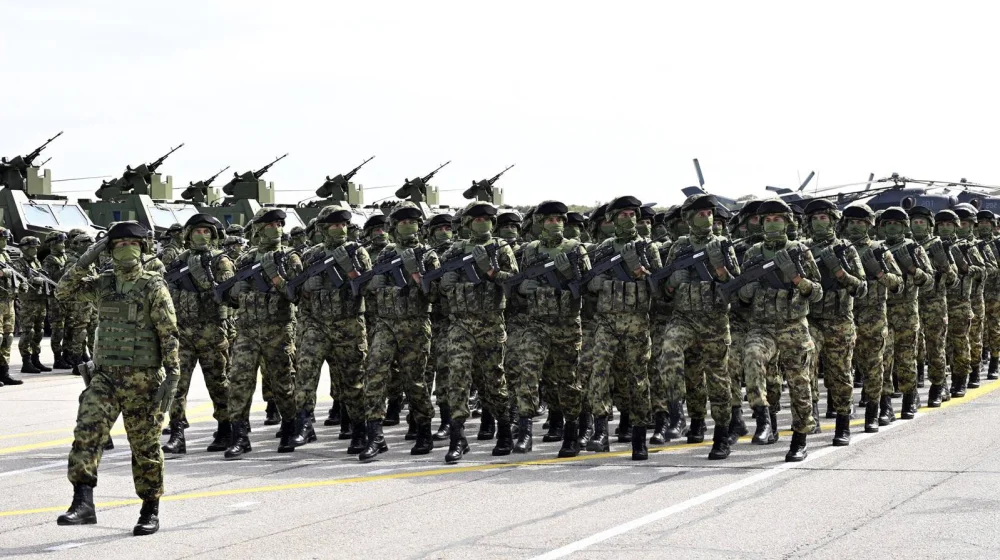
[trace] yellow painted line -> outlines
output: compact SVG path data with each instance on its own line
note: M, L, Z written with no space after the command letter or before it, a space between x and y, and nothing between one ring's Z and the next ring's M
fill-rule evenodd
M377 475L312 481L308 482L186 493L162 496L161 501L181 501L248 494L265 493L393 480L399 480L515 468L529 466L540 466L564 463L579 462L615 457L630 456L631 450L604 453L589 453L570 458L548 458L506 463L495 463L383 474ZM1000 388L1000 382L984 385L977 389L969 390L965 397L944 402L939 409L921 408L925 413L958 405L977 399ZM31 509L0 511L0 517L8 517L44 513L64 512L66 505ZM677 452L699 447L707 447L712 443L708 441L698 444L678 444L648 448L651 453ZM142 500L136 499L96 503L95 507L104 508L140 504ZM748 436L740 439L747 442ZM791 434L789 430L782 434Z

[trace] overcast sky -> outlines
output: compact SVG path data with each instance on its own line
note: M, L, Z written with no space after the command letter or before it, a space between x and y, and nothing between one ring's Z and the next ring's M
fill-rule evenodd
M696 183L691 158L700 158L709 190L732 196L764 192L764 185L794 186L814 169L822 186L853 182L897 172L916 178L1000 182L996 140L998 117L996 13L989 3L859 2L354 2L135 2L1 0L0 58L4 61L0 97L0 154L11 156L28 151L61 129L67 132L46 150L55 179L120 173L126 165L150 161L180 142L187 142L160 170L175 177L175 188L208 176L227 164L242 172L290 152L266 177L277 185L279 202L295 202L313 195L325 176L347 171L372 154L378 156L355 177L367 187L394 185L453 159L435 178L446 203L461 203L461 190L516 163L501 181L509 203L534 203L549 197L584 204L626 193L663 204L681 201L679 188ZM91 196L99 180L54 184L74 197ZM366 203L392 194L392 189L366 191Z

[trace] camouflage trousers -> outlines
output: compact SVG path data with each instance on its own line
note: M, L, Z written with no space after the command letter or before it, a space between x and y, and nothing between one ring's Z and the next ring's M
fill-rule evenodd
M927 363L927 377L931 384L935 385L944 386L946 382L946 341L949 320L947 304L944 298L925 299L921 298L919 302L920 337L922 341L922 353L918 351L918 363Z
M164 462L160 444L160 435L163 423L163 416L154 397L165 376L162 369L134 370L128 373L119 372L117 368L107 368L97 372L81 394L73 443L69 456L68 476L70 483L96 486L98 481L98 468L111 427L121 413L124 417L124 424L132 454L132 475L137 496L145 500L158 498L163 495Z
M1000 299L989 299L985 301L985 315L986 319L985 324L984 343L992 357L1000 357Z
M798 433L809 433L815 425L812 415L810 372L815 355L815 348L806 318L782 324L751 324L745 340L743 364L748 396L753 407L770 406L775 409L778 402L768 390L768 365L774 361L777 366L777 373L787 380L792 414L792 430ZM780 397L780 381L777 396ZM765 402L765 396L772 399Z
M0 327L2 327L2 338L0 338L0 365L9 365L15 321L14 299L8 299L6 300L0 300Z
M509 395L503 366L506 340L506 332L503 317L499 313L480 316L452 316L448 332L449 365L451 385L448 391L447 401L454 420L465 420L469 415L468 399L472 386L477 387L482 404L499 422L510 422Z
M539 407L539 394L540 382L546 385L546 399L551 409L561 412L567 418L576 419L581 412L582 392L576 373L582 342L582 328L579 320L530 320L522 327L521 340L517 353L510 348L506 355L505 366L507 372L519 381L515 388L518 413L520 417L534 417Z
M447 333L449 322L448 317L434 317L432 321L432 337L431 352L427 362L425 381L428 387L433 387L433 396L437 398L439 405L444 402L449 384L449 375L447 345Z
M906 394L916 391L916 348L917 332L919 328L919 317L917 308L914 303L903 303L899 305L890 304L887 308L887 319L891 336L891 351L887 353L889 357L885 364L885 369L887 373L884 377L883 391L893 392L893 373L897 379L899 391Z
M730 407L742 407L742 388L744 384L743 361L746 334L749 329L749 323L741 319L734 319L735 315L730 314L730 335L731 341L727 363L727 368L730 379Z
M947 361L951 368L953 383L956 378L966 378L971 370L970 358L971 354L969 336L973 318L971 304L968 300L955 302L948 300L948 326L946 344Z
M270 375L270 391L282 417L286 419L294 418L297 411L295 399L295 371L294 364L295 346L293 322L255 322L244 320L239 323L236 344L233 350L232 363L229 375L230 385L230 412L233 420L248 421L254 393L256 389L258 368L262 368L265 388Z
M386 392L388 399L399 399L403 397L404 389L404 382L398 362L394 362L391 367ZM366 321L366 330L369 349L373 345L375 330L378 320L377 316L373 314L367 314Z
M46 312L46 301L42 298L33 297L29 298L25 297L20 300L20 318L21 333L18 346L20 354L34 354L40 352L40 345L44 332L44 324Z
M607 313L596 316L597 328L594 339L594 349L591 378L591 407L595 416L600 417L610 416L612 409L612 383L614 383L620 410L629 413L633 425L640 426L651 424L650 388L647 369L651 354L651 344L648 315L632 313ZM611 381L616 373L618 378Z
M507 337L504 354L504 374L510 399L510 406L517 408L518 400L518 388L520 384L520 378L523 368L512 370L508 365L513 356L522 354L531 350L534 341L530 340L529 327L530 321L525 311L521 310L513 313L508 309L505 318L505 328ZM480 390L475 385L473 389ZM530 416L534 415L533 411ZM536 385L536 393L538 388Z
M650 330L651 340L651 357L647 368L649 377L651 409L653 413L667 412L669 403L673 401L680 401L684 398L685 390L685 383L684 376L675 374L669 375L662 365L663 346L666 341L669 317L661 316L654 316Z
M71 356L81 356L88 352L92 354L94 337L96 330L95 309L90 302L71 302L66 304L67 311L66 324L66 333L64 341L64 347Z
M432 326L428 316L415 318L377 319L371 347L364 373L363 400L363 417L369 420L384 420L386 412L386 400L390 395L389 386L394 367L402 383L414 421L418 424L430 422L434 416L431 394L424 375L431 347Z
M984 338L986 326L985 303L983 297L978 297L974 294L971 304L973 316L969 334L970 348L970 368L975 368L977 372L982 358L984 344ZM1000 318L994 318L994 322L1000 319Z
M591 404L594 400L592 376L592 367L595 350L595 337L597 329L597 321L593 319L588 319L584 318L582 321L582 332L583 340L577 374L578 380L581 386L582 394L582 412L594 413Z
M350 418L359 420L364 417L364 368L368 350L365 316L359 315L334 321L320 321L304 314L299 317L299 336L296 341L296 402L299 409L313 415L315 411L320 377L324 363L329 364L330 384L338 389L336 395L347 408Z
M711 414L716 425L727 426L731 418L731 378L727 367L730 339L728 311L696 317L675 310L667 329L660 359L660 368L669 377L682 377L685 381L688 412L692 419L704 419L706 415L706 400L711 403Z
M831 319L809 318L809 329L816 348L816 357L810 369L811 392L813 403L819 400L818 373L820 359L823 363L824 385L829 392L831 407L839 414L850 414L853 390L852 363L856 339L856 328L852 319Z
M179 348L180 376L170 409L171 421L186 419L186 402L195 366L200 363L201 369L214 411L213 416L217 422L230 421L230 385L228 377L228 367L229 345L226 331L223 322L209 323L198 323L190 316L178 322L183 325L179 330Z
M48 319L51 332L50 343L52 351L57 359L62 352L64 339L66 334L68 309L66 304L60 302L54 297L50 296L48 299Z
M881 397L885 372L884 354L889 340L889 333L885 314L881 312L881 308L860 310L855 307L856 316L855 320L857 336L854 354L854 364L864 377L863 393L869 400L878 401Z

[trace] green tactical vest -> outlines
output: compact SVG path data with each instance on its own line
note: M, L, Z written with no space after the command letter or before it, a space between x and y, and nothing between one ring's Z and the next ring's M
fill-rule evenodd
M217 304L212 297L212 290L217 280L214 275L220 259L223 255L223 251L212 249L205 252L186 251L174 259L182 259L187 265L194 283L201 292L197 293L181 290L170 290L175 304L178 320L204 322L215 322L227 319L229 315L229 306Z
M110 271L101 274L98 284L98 323L95 347L94 361L97 366L147 368L161 368L161 359L158 336L151 319L150 310L145 297L145 289L150 281L158 279L158 275L144 271L127 293L120 293L117 287L114 272Z

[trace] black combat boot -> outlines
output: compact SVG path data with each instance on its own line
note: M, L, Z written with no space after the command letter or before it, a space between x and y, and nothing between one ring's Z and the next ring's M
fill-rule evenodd
M298 412L294 423L295 429L291 441L291 446L298 447L316 441L317 437L311 421L311 417L307 411L303 410Z
M879 414L879 403L871 399L866 406L865 417L865 433L877 433L879 430L879 422L878 418Z
M412 410L406 415L406 420L408 427L406 434L404 436L404 441L413 441L417 439L417 425L415 419L414 421Z
M595 418L595 427L594 434L588 443L586 449L592 452L610 452L610 446L608 432L608 420L606 416Z
M578 422L578 428L579 434L578 441L580 450L586 450L590 441L594 435L594 415L588 412L581 412Z
M819 408L818 401L814 401L812 404L812 412L813 418L815 425L813 429L810 433L813 434L819 434L822 432L821 427L819 415Z
M562 458L575 457L579 455L580 450L578 429L579 425L577 421L570 419L565 421L563 432L563 440L562 445L558 453L558 457Z
M70 369L71 365L66 362L62 351L53 350L54 361L53 366L54 369Z
M663 411L654 414L654 426L653 433L649 440L649 444L661 445L667 442L664 434L667 426L667 413Z
M549 414L550 424L547 432L543 437L543 442L555 442L563 440L564 421L563 412L549 408Z
M966 394L966 388L967 378L963 375L959 375L952 373L952 384L950 394L951 398L963 398Z
M341 418L340 420L341 412L341 402L335 399L333 403L329 412L328 417L324 422L324 426L335 426L341 423Z
M668 402L669 424L664 433L665 439L668 441L679 439L687 435L689 431L683 409L683 403L680 400Z
M647 429L644 425L642 426L636 425L631 428L630 439L632 446L632 461L644 461L648 459L648 452L646 439L647 433Z
M917 388L923 388L925 385L925 363L921 362L917 364Z
M807 456L807 446L806 442L807 438L806 434L797 432L793 432L790 448L785 457L785 462L800 462L805 460Z
M283 419L281 423L281 436L277 450L278 453L286 453L295 451L295 446L292 442L295 435L295 430L296 420L287 420Z
M728 427L717 424L714 429L713 440L713 445L708 457L709 460L722 460L728 458L731 450L730 441L731 431Z
M389 399L384 419L381 424L384 426L394 426L400 424L400 413L402 409L402 397L398 397L391 399Z
M628 443L632 441L632 426L629 412L622 412L620 415L620 420L617 432L618 436L617 438L619 443Z
M532 418L528 417L520 417L519 422L518 439L513 448L513 452L518 453L527 453L533 450L533 437L532 433L533 427L532 422Z
M239 459L243 454L252 450L246 429L246 424L241 421L235 421L231 423L232 429L230 443L229 447L225 450L224 457L226 460Z
M766 445L774 443L776 440L774 436L774 429L771 423L769 409L765 406L755 407L756 429L750 444L759 445Z
M431 424L429 420L421 424L417 424L416 433L416 440L414 445L410 451L411 455L422 455L429 454L434 447L434 439Z
M1000 366L1000 359L996 356L991 356L988 365L987 380L996 380L1000 375L998 375L998 366Z
M777 417L777 413L780 409L780 405L775 407L768 407L774 443L780 439L780 431L778 425Z
M353 423L351 431L351 440L348 447L347 452L352 455L360 454L367 447L366 442L366 423L359 421Z
M21 355L22 360L21 373L30 373L34 374L41 373L40 369L34 366L32 362L31 355L23 353Z
M481 422L479 430L477 434L477 439L481 441L490 440L494 439L496 432L496 421L491 411L484 407L482 410Z
M854 368L854 388L863 388L864 384L864 375L856 368Z
M133 529L133 536L141 536L150 535L156 533L159 528L158 511L159 499L151 499L149 500L143 500L139 518Z
M227 449L232 438L232 426L230 421L223 421L218 423L217 431L215 433L213 440L208 446L206 451L211 452L217 452L224 451Z
M175 420L170 423L170 438L167 443L162 446L163 453L174 454L186 454L186 443L184 430L181 426L179 422Z
M104 452L105 451L112 450L115 448L113 441L113 440L110 435L109 435L103 447Z
M268 401L265 412L266 414L264 425L268 426L281 424L282 420L280 413L274 401Z
M972 364L970 373L968 377L967 386L970 389L975 389L980 387L980 364L977 362Z
M825 415L826 419L833 419L837 417L836 411L832 403L832 394L828 390L827 395L827 409Z
M734 406L731 410L731 419L728 428L728 441L729 445L733 445L738 441L740 437L747 435L749 431L742 416L742 408L739 406Z
M359 462L366 463L372 461L381 453L388 451L388 447L384 438L382 431L382 422L376 420L367 422L366 430L366 447L359 453Z
M850 438L851 434L850 429L850 415L846 414L838 414L836 420L835 434L831 444L834 446L848 446L850 442Z
M451 422L450 407L444 403L439 405L441 420L441 424L437 432L433 435L433 439L436 441L450 440L450 430Z
M44 365L40 361L40 353L35 353L31 355L31 361L34 367L42 372L49 372L53 369Z
M898 376L896 372L893 372L891 375L893 387L893 391L890 398L902 398L902 392L898 388Z
M501 419L498 423L497 442L492 451L492 456L503 456L508 455L512 452L514 445L510 422ZM527 419L530 431L530 419ZM484 416L485 418L485 409Z
M59 516L57 520L57 525L77 525L96 524L97 520L93 498L93 487L82 484L74 484L74 493L72 502L67 512Z
M5 364L0 365L0 386L14 386L23 384L23 381L21 380L11 378L9 372L9 365Z
M462 459L463 455L469 451L469 445L464 433L464 426L465 420L452 419L449 432L450 436L450 443L449 448L445 456L446 463L453 464L458 462Z
M914 391L903 395L900 418L905 420L909 420L914 418L916 411L916 406L915 399L916 391Z
M931 408L936 408L941 406L942 398L943 386L932 384L928 391L927 406Z
M687 436L687 443L691 444L698 443L702 443L707 429L705 419L703 418L692 418L689 432Z
M346 405L344 405L341 410L341 424L340 431L338 435L338 440L349 440L353 439L353 424L347 410Z

